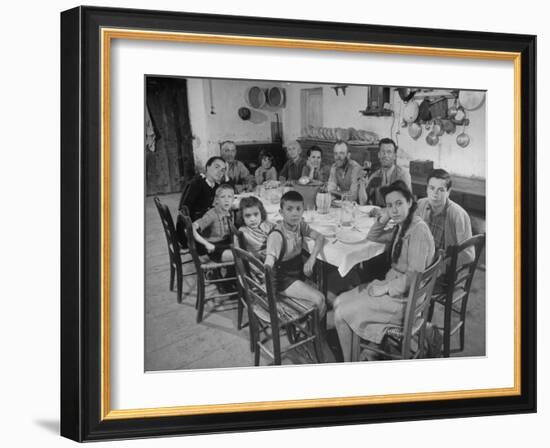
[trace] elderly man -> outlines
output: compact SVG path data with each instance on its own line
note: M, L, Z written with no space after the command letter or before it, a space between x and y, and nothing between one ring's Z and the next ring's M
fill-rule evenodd
M217 186L224 178L226 166L225 160L218 156L213 156L206 163L205 174L202 173L194 177L184 191L180 200L180 209L185 205L189 210L192 222L203 216L206 211L212 206Z
M237 152L235 142L227 140L221 144L221 155L227 165L227 168L225 174L225 182L233 186L237 192L244 190L251 177L249 171L243 163L235 158Z
M427 197L419 200L418 205L417 213L428 225L434 238L436 250L441 249L445 250L450 246L455 246L460 244L472 236L472 231L470 218L467 212L459 205L449 198L452 185L452 180L448 172L442 169L434 169L429 174L427 178ZM459 264L473 261L475 254L474 248L470 247L469 249L460 254Z
M359 202L363 205L369 203L382 207L385 205L383 197L380 192L381 187L389 185L397 180L402 180L412 191L411 182L411 178L409 172L396 164L397 154L397 145L391 138L382 138L379 143L379 148L378 155L381 167L373 173L368 179L362 178L360 182L359 195Z
M358 193L358 184L359 180L362 175L362 168L358 163L350 158L349 148L347 143L343 141L337 141L333 148L334 162L330 170L328 185L328 190L334 193L341 194L347 193L350 201L356 201Z
M302 172L306 162L301 156L301 148L300 144L296 141L292 141L287 145L286 150L288 159L283 166L279 174L279 180L281 183L287 181L296 181L302 176Z

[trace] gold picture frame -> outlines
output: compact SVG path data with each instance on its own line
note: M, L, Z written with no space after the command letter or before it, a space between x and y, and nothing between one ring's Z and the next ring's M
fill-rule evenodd
M478 415L486 413L533 412L535 391L534 307L535 243L534 140L524 132L534 125L534 36L503 35L497 44L491 34L410 29L410 37L396 38L393 27L352 26L363 31L365 41L345 41L346 27L318 22L309 37L301 36L297 22L270 21L271 35L252 34L252 30L266 23L268 19L225 17L227 32L220 25L218 16L120 10L81 7L62 13L62 77L64 81L62 95L62 189L86 184L91 196L70 193L63 203L62 224L73 237L63 242L62 279L64 287L62 298L62 434L77 441L165 434L187 434L196 432L288 427L409 418L394 405L409 403L417 413L427 416ZM250 47L266 47L407 55L509 61L514 64L514 255L514 387L439 392L200 405L119 410L111 408L110 279L111 215L111 45L115 39L193 43ZM86 254L94 267L68 265ZM80 286L94 278L99 279L93 288L84 292ZM90 225L95 229L84 242L81 238L83 228ZM94 107L101 117L97 126L90 125ZM225 423L207 425L205 417L224 419ZM86 142L76 129L83 129L94 138ZM97 71L97 78L86 76L82 69ZM236 27L242 27L242 34L230 33ZM290 28L295 30L295 37L287 37ZM80 335L76 340L65 339L69 335ZM83 368L94 374L82 375ZM72 414L77 406L79 419ZM69 273L77 273L77 282ZM173 30L176 22L181 30ZM95 241L97 249L90 249Z

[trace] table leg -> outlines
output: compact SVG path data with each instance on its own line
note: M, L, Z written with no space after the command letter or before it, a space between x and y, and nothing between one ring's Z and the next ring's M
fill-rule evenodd
M328 273L327 263L323 261L319 260L316 264L316 281L318 289L322 292L325 297L327 296L328 288L328 283L327 279Z

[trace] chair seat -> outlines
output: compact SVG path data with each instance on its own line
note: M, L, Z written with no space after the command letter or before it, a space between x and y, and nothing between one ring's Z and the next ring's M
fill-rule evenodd
M223 262L219 262L207 261L200 264L201 268L207 270L219 268L223 267L227 267L234 266L234 262L233 261Z
M315 309L315 305L286 296L279 294L277 302L278 317L282 325L294 322L304 317L310 313ZM258 318L265 322L270 322L269 310L267 310L263 304L255 303L252 307L253 311Z

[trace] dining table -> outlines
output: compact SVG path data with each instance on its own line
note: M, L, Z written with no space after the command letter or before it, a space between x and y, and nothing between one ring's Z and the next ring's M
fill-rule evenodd
M369 215L374 206L360 206L354 203L345 203L345 201L333 200L330 208L327 213L322 213L316 209L314 201L308 200L305 204L305 209L303 219L311 228L325 236L325 243L317 257L321 262L320 267L321 284L326 281L326 271L327 265L334 266L341 277L345 277L356 266L384 252L386 245L368 240L367 235L376 218ZM236 196L234 207L238 207L239 200L246 195L255 195L261 200L266 210L268 220L275 223L282 220L280 213L280 194L270 194L244 193ZM313 249L315 243L313 239L306 237L304 249L309 252ZM326 291L326 284L322 284L322 290ZM300 192L300 188L291 188Z

